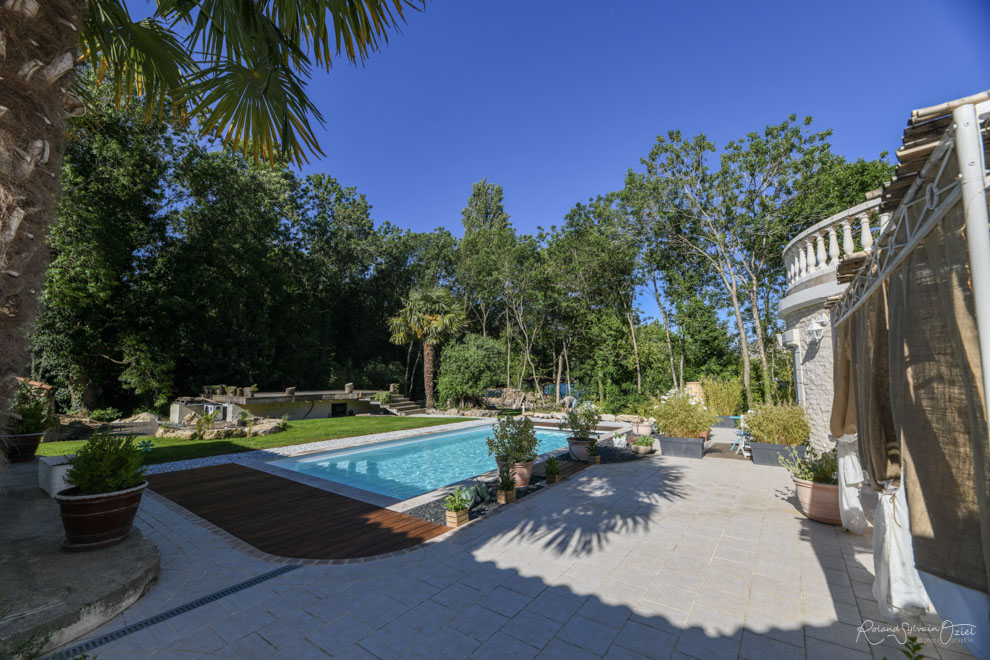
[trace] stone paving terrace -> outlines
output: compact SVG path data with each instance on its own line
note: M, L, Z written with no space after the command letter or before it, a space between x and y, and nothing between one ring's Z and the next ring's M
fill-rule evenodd
M875 647L856 636L863 619L882 619L871 594L872 540L804 519L795 508L792 485L785 470L729 460L652 458L635 462L594 466L555 486L400 556L349 565L308 565L91 650L93 658L351 658L862 658L903 657L892 641ZM277 567L243 554L153 499L145 498L140 515L140 527L162 549L162 577L148 594L124 614L89 636L93 638ZM957 644L949 648L925 647L926 657L951 660L970 656Z

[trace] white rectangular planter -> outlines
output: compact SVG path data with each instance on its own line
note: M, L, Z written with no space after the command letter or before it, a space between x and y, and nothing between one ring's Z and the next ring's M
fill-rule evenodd
M71 487L64 480L65 475L69 468L68 460L74 455L65 455L67 456L38 457L39 464L38 475L39 487L43 490L51 497L60 491Z

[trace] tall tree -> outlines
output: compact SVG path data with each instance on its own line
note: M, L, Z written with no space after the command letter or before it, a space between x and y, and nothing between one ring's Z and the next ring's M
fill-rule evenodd
M413 341L421 342L423 346L424 380L426 407L434 407L434 390L433 379L435 364L435 349L437 345L454 337L463 330L465 323L463 310L449 290L441 287L434 287L425 289L415 289L410 293L407 303L396 316L389 318L388 322L392 343L404 346Z
M483 337L487 337L490 321L497 316L499 307L504 304L503 296L504 284L500 275L500 265L513 245L515 237L503 205L503 192L501 186L483 180L473 184L471 196L462 212L464 235L458 245L456 279L469 310L476 316Z
M47 260L43 242L54 216L54 201L66 134L65 114L84 115L87 90L70 91L78 51L108 80L118 100L142 96L149 116L160 113L195 119L202 135L219 135L235 149L256 158L301 160L320 151L309 118L323 119L306 94L305 84L314 63L327 69L339 53L351 61L363 60L381 45L402 20L410 0L344 0L340 2L228 3L158 1L154 17L134 21L121 0L35 2L31 0L0 5L0 77L4 105L0 117L0 294L0 415L6 414L6 403L24 359L25 339Z

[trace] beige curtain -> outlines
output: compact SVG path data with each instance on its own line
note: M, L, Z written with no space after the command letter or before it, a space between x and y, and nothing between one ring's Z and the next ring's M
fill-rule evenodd
M833 385L834 389L833 400L830 422L830 432L833 437L838 438L850 434L856 433L855 391L852 382L850 352L850 340L849 323L844 323L832 329L833 347Z
M875 491L882 492L884 482L892 480L896 486L900 478L900 453L891 413L889 359L886 296L886 289L882 287L871 298L867 300L852 314L847 322L848 326L851 368L850 372L856 411L855 417L860 461Z
M964 227L964 214L960 201L889 279L889 324L890 406L902 453L904 488L907 498L916 567L920 570L986 593L990 560L990 521L987 516L988 473L987 430L984 411L981 366Z

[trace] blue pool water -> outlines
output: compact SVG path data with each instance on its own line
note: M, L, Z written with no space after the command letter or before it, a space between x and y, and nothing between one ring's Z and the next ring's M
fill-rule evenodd
M361 448L336 450L270 462L271 465L403 500L469 478L496 468L494 457L489 456L485 440L491 435L492 426L487 426L447 432L435 433L406 440L394 441ZM566 432L537 429L536 435L539 442L537 452L543 453L566 446Z

